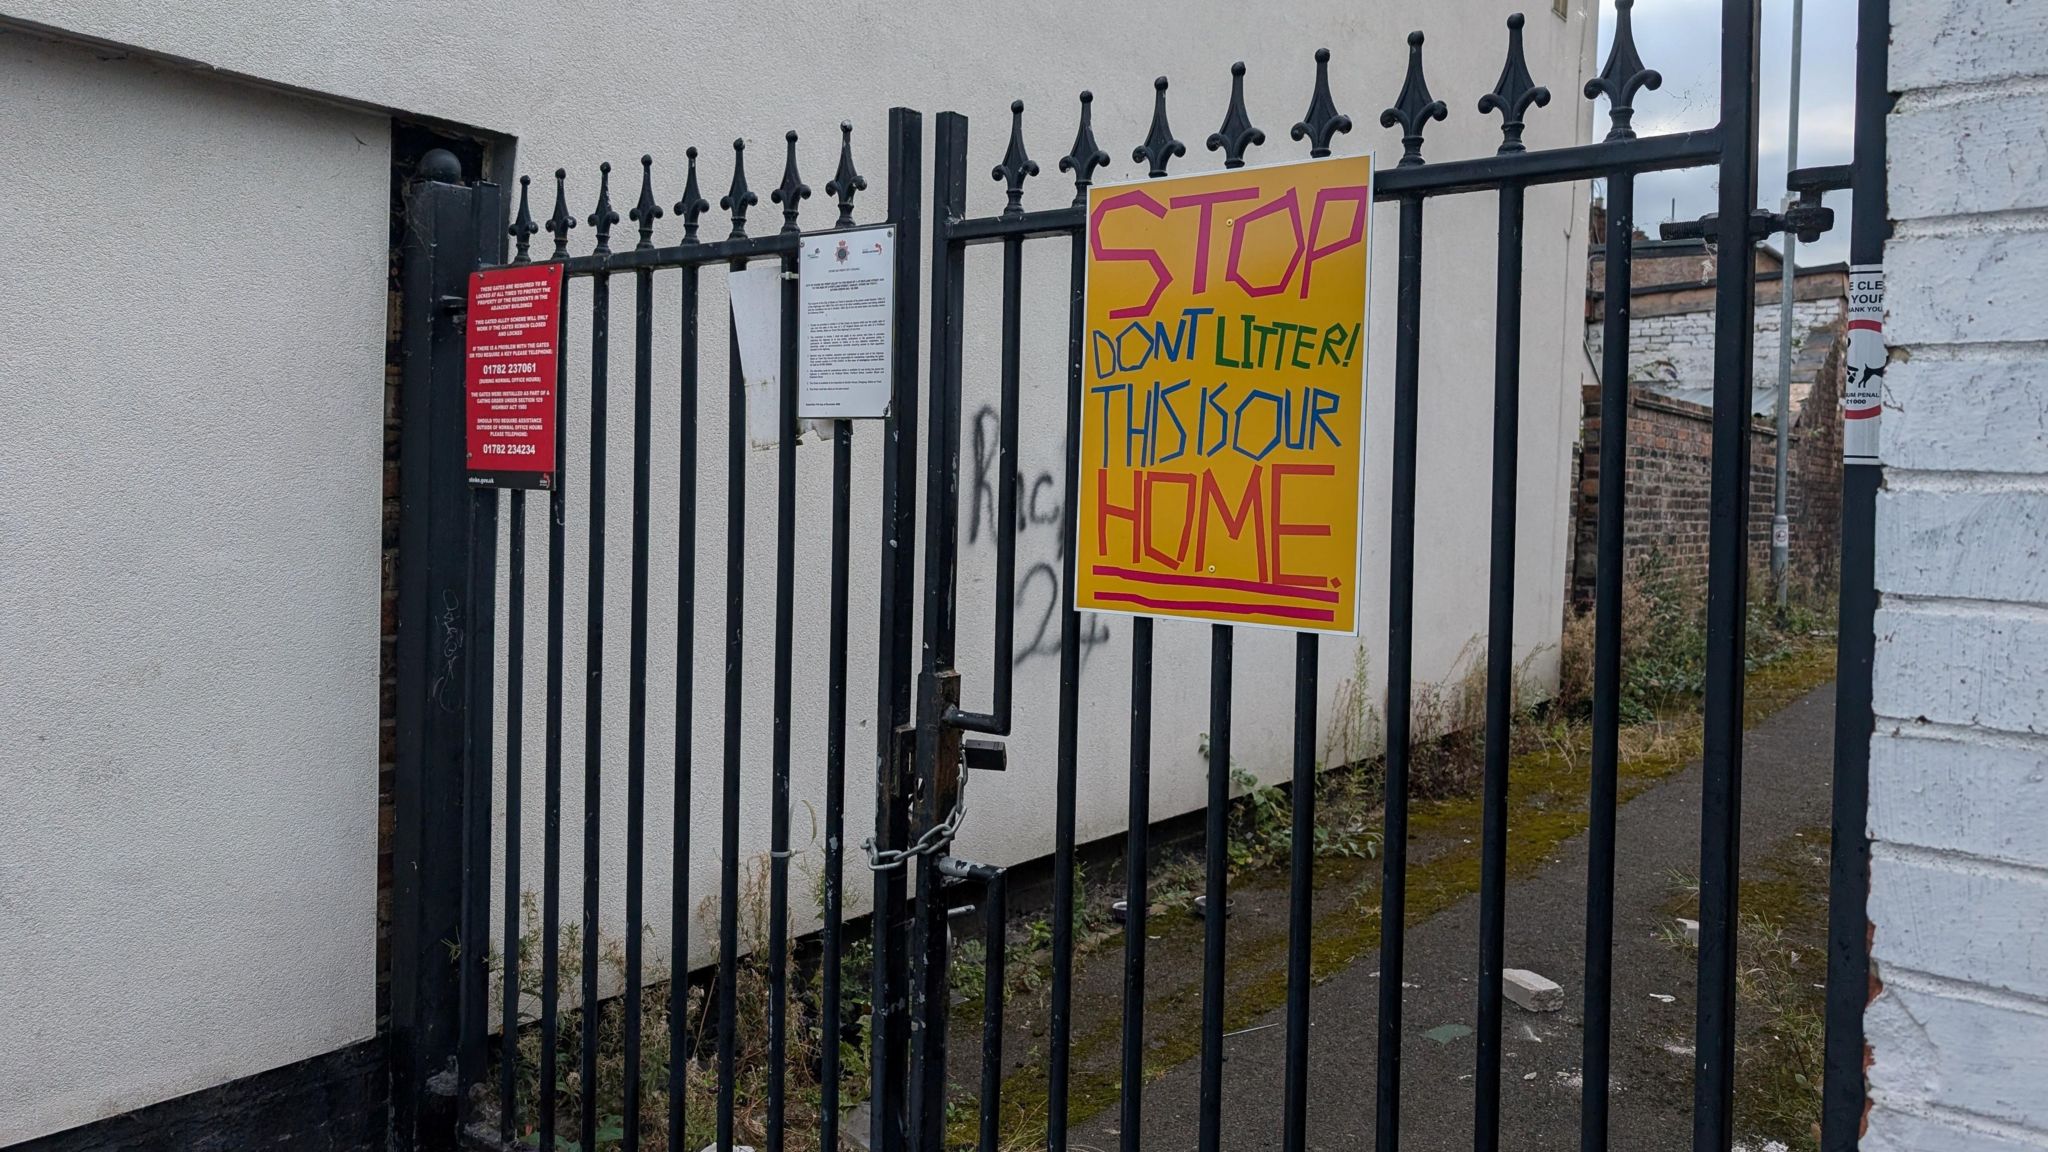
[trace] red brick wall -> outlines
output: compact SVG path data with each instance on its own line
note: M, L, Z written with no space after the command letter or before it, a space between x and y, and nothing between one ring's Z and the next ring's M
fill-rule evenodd
M1632 388L1629 395L1624 550L1629 569L1655 553L1673 578L1704 582L1707 564L1710 512L1712 413L1709 408ZM1831 585L1838 552L1840 462L1839 421L1836 417L1838 354L1830 352L1794 430L1788 460L1791 567L1795 580ZM1574 553L1571 566L1572 602L1580 607L1591 602L1595 572L1601 420L1598 386L1584 388L1577 499L1574 505ZM1751 423L1749 551L1753 571L1768 573L1775 486L1775 427L1760 418Z

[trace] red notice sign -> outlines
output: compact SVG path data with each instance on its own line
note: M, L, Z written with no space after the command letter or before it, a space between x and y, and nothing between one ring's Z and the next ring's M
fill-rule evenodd
M508 267L474 273L470 278L467 319L466 381L468 479L473 486L552 489L556 471L557 376L562 279L560 263Z

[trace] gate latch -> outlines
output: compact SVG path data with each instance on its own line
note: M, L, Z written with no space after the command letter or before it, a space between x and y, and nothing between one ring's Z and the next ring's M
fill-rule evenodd
M1750 214L1750 240L1756 243L1782 231L1796 234L1802 243L1813 243L1834 226L1835 212L1822 204L1819 191L1803 191L1799 199L1788 203L1783 214L1757 209ZM1718 243L1718 213L1709 213L1694 221L1669 221L1660 225L1660 238L1665 239L1700 239L1710 245Z
M962 767L968 771L1005 771L1007 766L1006 744L1000 741L970 738L962 741Z

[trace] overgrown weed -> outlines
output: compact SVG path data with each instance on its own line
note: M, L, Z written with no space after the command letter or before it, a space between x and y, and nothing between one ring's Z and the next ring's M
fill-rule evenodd
M719 1088L718 992L713 980L687 980L677 989L666 965L648 961L642 969L638 1127L641 1147L651 1152L692 1152L716 1140ZM785 1068L785 1132L790 1139L815 1145L819 1137L823 1045L839 1043L842 1106L867 1097L868 940L853 940L842 964L842 1036L828 1039L822 1032L822 968L790 963ZM598 1060L595 1088L584 1081L580 1054L587 1014L578 1007L583 971L582 929L573 921L561 927L557 980L559 1010L555 1050L556 1148L579 1152L580 1119L586 1097L594 1098L598 1116L597 1147L615 1146L625 1137L624 1090L629 1072L625 1056L625 1001L621 995L602 999L596 1010ZM734 1131L737 1144L759 1146L766 1143L769 1084L768 858L748 861L741 878L738 924L741 952L734 979ZM540 1024L543 925L534 893L522 893L518 948L519 1030L514 1077L520 1146L538 1146L542 1040ZM623 940L600 936L601 988L623 988L626 970ZM496 1066L472 1102L475 1121L495 1131L500 1108ZM671 1098L670 1069L680 1054L684 1139L671 1146L667 1129ZM492 1020L499 1017L503 958L491 955ZM680 993L681 1053L673 1049L671 991ZM719 915L714 900L699 907L699 923L715 933ZM493 1064L501 1058L499 1037L490 1041Z

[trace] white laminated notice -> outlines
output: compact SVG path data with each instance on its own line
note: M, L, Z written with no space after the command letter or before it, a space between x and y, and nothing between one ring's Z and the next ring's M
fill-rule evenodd
M778 445L781 427L781 261L765 260L728 273L732 321L734 326L746 401L746 423L750 445L759 450Z
M806 236L800 261L799 416L807 418L879 418L887 416L891 400L893 343L895 243L893 227L881 227Z
M1884 273L1881 265L1857 265L1849 271L1848 340L1842 389L1843 455L1844 464L1873 465L1879 464L1879 429L1882 409L1884 376L1888 356L1883 333L1884 305Z

